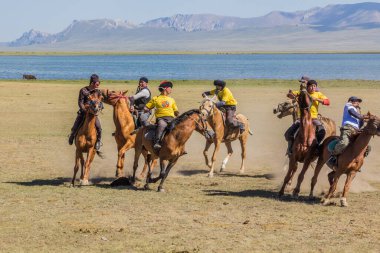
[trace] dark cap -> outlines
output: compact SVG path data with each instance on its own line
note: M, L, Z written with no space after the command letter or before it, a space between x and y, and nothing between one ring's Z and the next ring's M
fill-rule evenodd
M315 84L314 85L318 86L318 85L317 81L313 80L308 80L307 86L311 85Z
M361 104L362 101L363 100L355 96L351 96L348 100L348 102L360 102Z
M310 79L310 77L305 75L303 75L299 80L299 82L303 82L311 80Z
M173 88L173 86L172 82L168 81L164 80L166 81L162 81L159 86L159 90L161 90L165 88Z
M224 86L226 86L226 82L222 80L214 80L213 84L216 86L226 87Z
M147 83L148 83L148 78L146 77L142 77L138 80L140 81L138 82L143 81Z
M96 74L92 74L89 81L90 84L95 83L100 81L99 78L100 77Z

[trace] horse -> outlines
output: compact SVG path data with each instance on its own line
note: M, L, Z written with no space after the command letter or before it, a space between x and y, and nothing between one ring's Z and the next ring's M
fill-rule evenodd
M292 147L292 153L289 157L289 167L282 186L279 192L279 196L284 196L285 187L289 185L297 169L298 162L304 162L302 172L305 173L308 167L314 158L316 159L315 152L317 148L317 142L315 136L315 128L313 125L310 110L312 103L312 99L306 90L306 86L303 82L300 87L300 94L298 97L297 102L300 109L301 116L300 117L300 125L298 134L295 138L294 143ZM297 188L293 191L293 195L298 195ZM300 176L298 181L301 181Z
M236 117L239 121L243 123L245 127L245 131L242 133L240 133L240 129L230 129L226 126L224 122L222 113L216 106L215 100L215 96L212 98L205 97L201 104L200 109L203 119L207 121L205 134L210 130L206 129L209 127L213 130L214 134L213 138L206 138L206 144L203 153L205 160L206 164L210 169L208 176L213 178L214 171L214 167L216 159L216 155L219 150L221 142L224 142L226 146L228 151L228 155L224 159L221 167L219 172L223 172L226 167L227 163L233 152L231 142L239 139L241 146L241 160L240 173L244 173L245 168L246 148L247 139L249 134L252 135L252 133L249 127L249 122L247 118L242 114L237 114ZM210 147L213 142L215 146L211 161L211 164L208 158L207 152Z
M132 115L129 110L129 101L126 95L128 91L111 91L107 89L102 89L103 99L105 103L113 106L113 118L116 129L113 135L114 135L117 144L118 154L118 159L116 167L116 172L115 174L117 178L123 177L124 173L124 168L125 152L134 147L136 135L133 133L135 129L135 124ZM139 176L144 178L147 170L147 163L145 162L143 170ZM147 154L144 153L144 157L146 161Z
M76 175L79 169L79 164L81 164L81 168L80 185L89 185L89 178L90 166L96 154L103 158L101 152L95 150L95 145L97 138L97 134L95 126L96 119L99 113L103 107L101 102L102 98L101 94L95 90L90 93L89 98L88 96L89 101L86 105L87 109L85 119L82 125L79 129L77 133L75 138L76 154L75 160L74 173L72 181L72 186L74 186ZM84 160L83 153L87 153L86 163ZM83 167L85 167L84 172Z
M185 144L192 134L194 130L203 131L205 123L200 115L200 111L196 109L192 109L182 114L171 122L169 126L169 129L162 140L162 148L158 151L153 148L153 138L149 138L155 129L150 126L140 128L137 133L135 147L135 153L133 169L133 176L134 178L138 165L138 161L142 152L150 152L148 159L148 173L146 180L145 188L149 189L149 183L153 182L154 183L161 179L158 189L159 192L164 192L163 184L173 166L177 163L179 157L183 155L185 150ZM160 160L160 175L156 178L151 178L152 174L151 169L151 160L155 161L158 157ZM165 167L165 161L169 162Z
M23 79L30 80L36 80L37 79L36 76L29 74L23 74Z
M342 207L348 207L347 196L352 181L357 173L361 168L363 164L368 144L373 136L380 136L380 119L374 115L372 115L368 112L365 119L367 122L365 127L361 129L357 135L353 137L351 142L342 153L337 158L337 166L328 176L330 184L329 192L327 193L322 201L323 206L330 204L330 200L336 189L339 178L343 174L347 175L342 195L340 201ZM330 156L329 146L338 139L338 136L332 136L324 141L321 150L322 150L318 159L314 174L311 183L310 197L313 197L313 191L319 174L321 169Z

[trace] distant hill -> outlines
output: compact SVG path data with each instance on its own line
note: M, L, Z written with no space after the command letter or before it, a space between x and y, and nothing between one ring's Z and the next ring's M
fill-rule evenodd
M137 25L127 21L119 21L107 19L74 21L64 30L55 34L51 34L30 30L14 41L0 44L0 50L11 51L128 51L327 51L357 51L380 50L380 46L378 42L380 38L380 3L369 3L330 5L323 8L314 8L309 10L290 13L275 11L261 17L247 18L230 17L207 14L186 15L178 14L171 17L165 17L152 20Z

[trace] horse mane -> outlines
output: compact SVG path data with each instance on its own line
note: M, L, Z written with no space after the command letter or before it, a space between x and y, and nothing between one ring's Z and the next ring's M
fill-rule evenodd
M169 128L169 132L173 130L175 127L175 126L179 124L195 113L199 114L201 113L199 109L192 109L183 113L172 121Z

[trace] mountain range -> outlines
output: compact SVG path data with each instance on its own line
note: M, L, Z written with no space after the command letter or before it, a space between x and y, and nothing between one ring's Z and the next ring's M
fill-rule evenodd
M187 15L179 14L169 17L164 17L137 24L123 20L113 20L107 19L74 21L64 30L55 34L51 34L33 30L26 32L19 38L13 41L0 44L0 50L7 51L253 51L347 51L380 51L380 3L364 2L366 3L331 5L322 8L318 7L303 11L289 12L274 11L264 16L251 18L228 17L209 14L201 14Z

